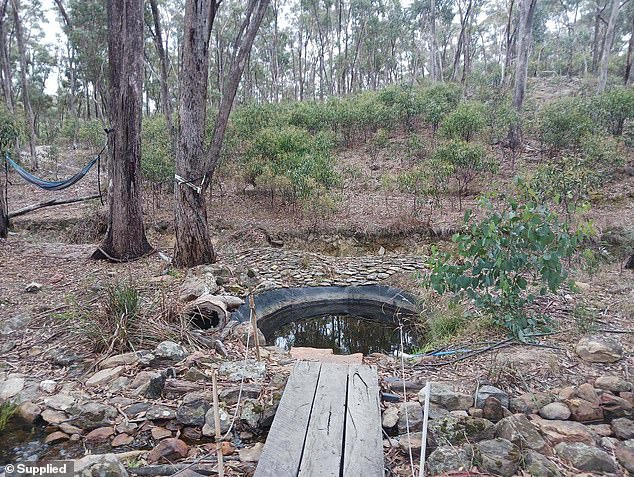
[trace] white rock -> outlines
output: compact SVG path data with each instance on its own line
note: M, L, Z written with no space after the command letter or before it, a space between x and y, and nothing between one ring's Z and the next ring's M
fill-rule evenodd
M25 291L29 293L35 293L39 292L42 288L42 285L34 281L30 283L25 287Z
M0 383L0 401L3 401L12 398L20 393L24 389L25 379L23 378L18 377L14 378L10 378Z
M55 392L57 388L57 382L53 380L44 380L40 382L39 386L40 390L50 394Z
M44 404L48 407L55 410L64 411L70 408L74 404L76 400L74 397L67 394L57 394L44 399Z
M85 386L97 386L105 384L117 378L122 374L124 370L124 366L117 366L119 367L104 369L99 371L86 381Z

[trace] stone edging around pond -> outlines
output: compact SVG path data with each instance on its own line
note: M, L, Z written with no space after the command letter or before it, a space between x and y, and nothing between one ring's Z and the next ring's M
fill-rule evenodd
M272 332L281 327L303 317L332 314L344 314L361 316L382 321L393 321L395 316L412 316L419 312L419 298L402 290L387 286L375 285L365 286L330 286L275 289L263 292L254 296L255 305L258 319L258 326L265 336L269 336ZM232 315L232 319L242 323L250 320L250 309L248 301L238 308Z

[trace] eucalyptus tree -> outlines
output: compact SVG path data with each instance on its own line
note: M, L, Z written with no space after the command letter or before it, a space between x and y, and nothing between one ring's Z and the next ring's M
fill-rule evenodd
M20 5L19 0L11 0L15 32L18 49L21 83L22 100L27 118L29 139L29 143L31 158L31 165L33 169L38 169L38 161L36 151L36 142L35 119L30 98L30 90L28 78L28 74L27 52L20 10Z
M519 114L522 111L526 88L528 67L529 54L531 46L533 23L537 0L520 0L520 9L519 38L517 58L515 72L515 79L513 97L513 106ZM521 125L518 113L518 119L510 126L509 137L510 146L514 149L521 143Z
M108 195L109 212L108 227L105 238L92 257L122 261L135 259L143 256L152 250L145 234L142 209L140 175L143 78L143 0L109 0L107 7L109 83L109 115L111 132L108 137L110 159L108 164L110 181Z
M176 173L188 182L175 184L176 211L175 216L176 242L173 262L178 266L186 267L213 262L215 258L215 253L210 239L205 194L218 162L230 113L243 72L257 32L269 4L269 0L249 0L234 43L234 52L222 90L222 95L213 129L210 147L205 151L204 136L206 117L208 85L209 44L215 17L220 3L213 0L187 0L185 6L182 63L180 77L179 127L176 166Z
M608 67L610 55L614 41L616 22L621 5L620 0L611 0L609 10L609 15L602 49L602 53L599 68L599 79L597 89L597 93L602 93L605 89L608 77Z

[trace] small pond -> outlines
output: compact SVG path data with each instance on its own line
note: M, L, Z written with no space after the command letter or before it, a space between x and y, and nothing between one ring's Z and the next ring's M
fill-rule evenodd
M396 323L348 315L322 315L314 317L305 318L289 323L274 331L267 338L267 344L276 346L288 350L292 347L332 348L335 354L345 354L362 353L366 355L375 352L392 354L400 349L400 331ZM405 353L411 353L421 346L422 339L411 326L404 325L403 332L403 343Z

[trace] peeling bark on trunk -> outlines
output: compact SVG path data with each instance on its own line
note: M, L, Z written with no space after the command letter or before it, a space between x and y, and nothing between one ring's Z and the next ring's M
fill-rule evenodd
M176 174L199 185L204 175L204 139L207 99L209 41L217 7L215 0L187 0L185 7L182 61L180 80L180 114L176 166ZM185 267L214 262L215 255L209 234L205 195L201 189L197 191L184 184L175 183L175 197L176 201L175 222L176 242L174 256L174 265Z
M146 238L143 221L140 176L143 67L143 0L109 0L107 5L108 21L108 41L110 84L110 122L112 130L108 139L110 158L108 166L110 179L109 190L109 221L106 236L100 247L92 257L97 258L106 258L124 261L139 258L151 252L152 248Z
M616 22L620 6L620 0L612 0L610 11L610 15L606 31L600 65L599 72L599 80L597 89L597 93L602 93L605 89L607 84L609 60L611 50L614 39Z
M627 87L631 80L631 72L633 60L634 52L634 16L631 22L631 33L629 42L624 75L624 85Z
M510 147L514 149L521 144L521 126L519 116L521 113L526 89L529 55L532 39L532 26L537 0L522 0L520 6L519 39L516 66L513 105L518 114L518 118L516 122L511 125L508 138Z
M231 108L254 40L270 0L250 0L233 49L235 56L223 85L222 96L209 150L205 155L203 148L206 112L208 69L208 52L211 30L218 4L204 0L187 0L185 11L185 28L181 77L180 124L176 173L194 185L201 185L201 189L197 191L185 184L175 184L176 210L175 222L176 238L174 262L177 266L187 267L214 262L215 255L209 234L205 194L219 160Z
M26 113L29 130L29 142L31 157L31 164L33 169L38 169L38 164L35 146L36 138L34 113L33 112L28 89L27 71L26 50L24 42L21 20L19 14L19 4L18 0L11 0L15 26L16 38L18 47L22 87L22 96Z

